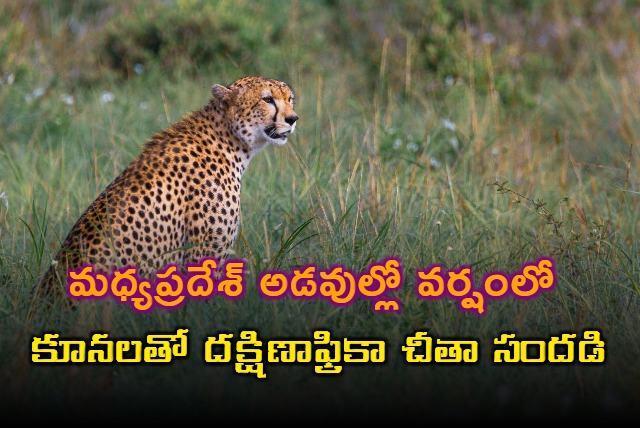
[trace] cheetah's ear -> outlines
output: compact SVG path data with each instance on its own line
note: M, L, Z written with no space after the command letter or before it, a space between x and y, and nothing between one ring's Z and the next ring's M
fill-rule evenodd
M211 93L213 97L221 106L226 107L230 98L231 90L226 87L219 84L214 84L211 89Z

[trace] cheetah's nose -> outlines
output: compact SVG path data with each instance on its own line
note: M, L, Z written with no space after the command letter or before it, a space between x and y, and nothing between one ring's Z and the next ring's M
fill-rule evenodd
M292 125L300 118L296 115L292 115L294 116L288 116L285 118L285 122L290 125Z

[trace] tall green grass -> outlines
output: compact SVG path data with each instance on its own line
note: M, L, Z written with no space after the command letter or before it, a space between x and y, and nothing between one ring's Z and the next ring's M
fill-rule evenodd
M254 53L251 59L218 58L210 63L189 62L170 71L151 59L142 72L122 79L99 67L103 76L88 83L57 79L51 70L69 66L52 59L62 29L79 19L97 19L84 10L60 11L61 1L42 4L33 18L0 33L4 57L0 90L0 195L0 280L0 380L10 394L54 408L79 394L121 405L153 389L162 393L158 403L189 405L201 401L282 410L293 400L312 398L337 405L356 405L367 395L371 404L433 402L444 416L455 401L492 416L511 411L524 416L591 412L613 415L640 402L640 335L638 331L640 286L638 140L640 78L636 70L640 54L633 16L639 12L635 3L624 4L631 12L624 14L614 7L598 13L582 2L570 1L568 7L516 8L462 2L449 9L430 10L450 32L423 43L408 36L399 44L402 34L429 36L428 22L408 20L401 6L395 24L414 30L377 40L373 31L377 9L361 5L346 14L341 1L314 7L293 1L277 9L288 16L271 51ZM243 299L190 302L182 309L139 315L113 301L85 302L73 313L56 306L32 319L29 293L74 222L100 191L138 154L146 138L207 103L211 83L227 84L245 74L262 74L288 81L296 92L298 130L285 147L269 147L254 159L243 179L241 225L235 256L246 260L247 293ZM311 337L314 329L328 329L337 337L366 337L387 339L387 365L358 367L347 365L337 380L314 375L311 367L268 365L268 380L260 382L234 373L232 365L205 366L200 355L204 338L222 331L258 330L263 340L278 337ZM322 269L339 264L358 272L389 255L402 259L405 282L396 294L403 304L400 314L374 314L364 300L339 309L324 301L263 300L256 291L257 276L266 269L286 270L314 262ZM87 339L95 331L107 331L114 337L141 337L148 332L171 332L182 326L190 329L190 358L167 366L38 366L30 363L30 337L46 332ZM486 316L463 313L452 300L422 301L415 296L415 270L438 262L448 268L471 264L477 285L487 271L513 272L541 255L555 258L557 288L526 302L510 298L488 302ZM491 365L491 340L502 332L540 338L588 329L600 329L608 347L605 365ZM406 336L419 329L437 337L478 339L482 348L479 365L408 367L399 350ZM553 57L547 57L513 29L513 22L525 22L526 29L541 37L545 27L535 17L595 43L591 48L551 32ZM318 41L344 29L345 22L330 19L337 14L368 29L335 49ZM447 45L447 68L430 70L420 48ZM15 34L51 42L34 54ZM118 18L105 7L107 19L117 30ZM618 42L625 48L620 55L606 55ZM353 53L368 55L368 61L347 61ZM125 8L121 20L139 17ZM17 9L3 2L3 8L17 16ZM524 65L508 68L509 61L524 61ZM65 94L73 96L73 105L63 103ZM498 39L493 44L478 28ZM462 29L462 18L475 24ZM176 14L163 9L160 18ZM176 2L187 10L192 2ZM50 65L39 70L38 59Z

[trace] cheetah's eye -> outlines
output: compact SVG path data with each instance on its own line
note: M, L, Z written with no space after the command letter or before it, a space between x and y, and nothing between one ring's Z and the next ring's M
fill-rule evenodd
M275 105L275 101L274 101L273 97L269 96L265 97L263 97L262 100L269 104L271 104Z

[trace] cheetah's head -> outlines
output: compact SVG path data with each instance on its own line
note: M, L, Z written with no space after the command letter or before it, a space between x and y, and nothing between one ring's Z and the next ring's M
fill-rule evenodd
M284 83L276 80L259 77L246 77L236 81L227 87L217 84L213 85L211 91L215 102L225 117L233 134L247 145L253 153L259 150L269 143L280 145L286 144L288 135L294 131L298 117L293 108L294 95L290 88Z

